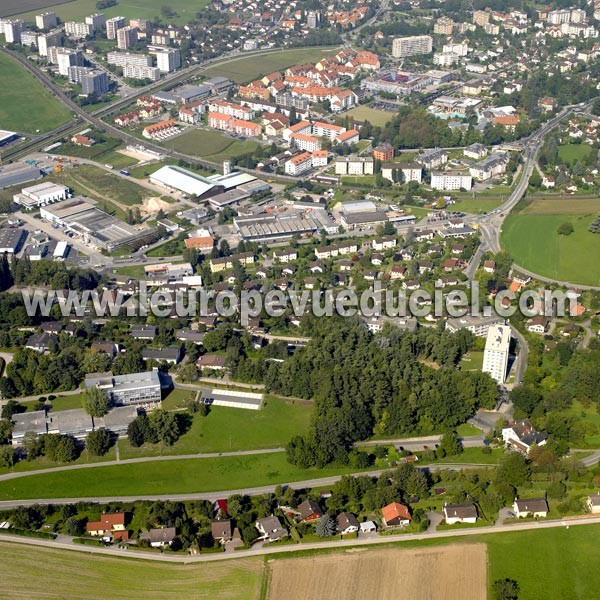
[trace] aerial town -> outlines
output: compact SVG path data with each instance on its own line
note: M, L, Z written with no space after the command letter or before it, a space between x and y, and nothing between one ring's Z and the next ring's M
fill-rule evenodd
M244 600L466 600L591 599L599 597L600 470L600 1L546 3L414 0L333 0L328 5L308 0L150 0L137 6L122 0L5 0L0 3L0 554L4 563L1 598L200 598Z

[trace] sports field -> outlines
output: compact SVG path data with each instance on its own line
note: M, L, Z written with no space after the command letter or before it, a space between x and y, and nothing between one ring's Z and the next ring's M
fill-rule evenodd
M433 548L407 549L356 549L341 553L297 559L277 560L271 563L271 578L268 600L362 600L366 598L381 600L426 600L442 598L446 600L482 600L486 594L486 548L484 544L461 544Z
M165 146L187 155L202 157L216 162L231 159L252 152L257 148L258 144L249 140L241 141L214 131L194 129L179 136L165 143Z
M168 22L177 25L183 25L193 19L196 13L200 11L208 4L208 0L146 0L142 2L138 0L118 0L117 5L100 11L108 17L123 16L127 18L144 18L151 19L161 15L161 8L166 5L174 11L177 15L168 18ZM98 12L95 0L75 0L63 3L47 1L42 4L42 0L25 0L19 4L21 8L14 8L21 18L31 21L35 21L35 14L39 13L38 6L42 6L55 12L63 22L72 20L81 21L88 15ZM16 0L7 0L12 6L18 5Z
M588 285L600 285L600 261L585 260L584 257L600 256L600 235L589 233L588 227L600 210L600 199L580 200L564 199L537 200L528 205L519 213L509 215L504 223L501 239L502 245L512 256L517 264L540 275L559 280ZM571 222L575 230L570 236L560 236L557 232L558 227L565 222Z
M394 113L386 111L374 109L368 106L360 106L343 113L343 117L347 115L359 121L367 121L376 126L383 126L388 122L389 122L394 115Z
M34 598L42 599L99 600L118 598L125 600L136 600L140 598L159 599L259 600L264 567L261 558L250 558L220 562L217 569L214 563L188 565L170 564L121 558L116 558L43 548L35 548L35 554L28 547L0 542L0 562L11 567L3 569L1 598L8 600Z
M72 117L71 111L57 100L27 71L10 57L0 53L0 129L29 133L50 131L69 121Z
M337 49L329 47L321 48L302 48L262 54L259 58L252 56L238 58L208 68L202 73L204 77L224 76L238 83L246 83L277 70L281 70L296 64L315 62L326 56L336 53Z

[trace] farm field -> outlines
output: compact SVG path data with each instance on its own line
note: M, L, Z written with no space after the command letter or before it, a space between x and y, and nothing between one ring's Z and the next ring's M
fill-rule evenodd
M11 569L3 569L2 597L7 600L30 598L85 600L104 600L108 598L135 599L142 597L158 599L170 599L191 598L195 600L259 600L264 567L261 558L249 558L221 562L216 570L214 564L177 565L143 561L125 558L116 558L43 548L35 548L35 554L24 551L24 546L0 542L0 562L11 565Z
M161 15L161 7L168 6L178 14L169 18L168 22L177 25L183 25L193 19L196 13L200 11L208 4L208 0L170 0L166 2L162 0L148 0L141 2L134 0L119 0L117 5L101 10L109 18L122 15L127 18L133 18L137 17L151 19ZM20 8L14 8L12 14L19 13L20 17L33 22L39 7L50 8L60 17L63 22L72 20L81 21L88 15L98 12L95 0L74 0L70 2L31 0L26 0L19 4ZM16 4L16 0L9 0L11 4Z
M117 151L121 146L120 140L110 138L97 143L90 147L78 146L71 143L64 143L54 151L58 154L91 160L103 164L109 164L116 168L122 168L137 164L137 160Z
M212 66L202 72L203 77L208 78L216 76L226 77L237 83L246 83L277 70L281 70L297 64L317 61L326 56L335 54L338 49L329 47L321 48L300 48L262 54L258 60L256 56L242 57L223 64Z
M382 110L374 109L368 106L360 106L343 113L343 116L349 116L359 121L368 121L372 124L378 126L384 126L394 115L394 113Z
M50 131L69 121L72 117L70 110L53 97L34 77L11 58L3 54L0 57L0 73L2 73L2 85L0 89L0 129L30 133L35 133L37 129L43 132ZM23 110L23 106L27 106L28 110Z
M293 403L285 400L267 397L263 409L259 411L221 407L213 407L207 417L196 415L189 431L185 434L171 447L150 446L146 444L138 448L131 447L127 440L120 441L120 455L122 459L140 456L153 456L161 454L181 454L221 452L256 449L284 447L294 435L301 435L307 432L312 409L310 405Z
M0 500L38 498L42 490L49 498L131 496L204 492L269 485L339 475L356 471L352 467L315 469L301 469L288 463L285 452L212 458L158 461L99 467L61 472L52 472L22 477L0 483Z
M574 203L572 213L569 200L564 201L564 212L560 212L555 200L536 201L520 213L509 215L505 221L501 237L502 246L511 254L517 264L538 274L558 280L590 285L600 285L600 262L580 260L582 256L600 256L600 235L590 233L587 229L597 213L600 205L591 201L585 201L589 208ZM556 229L564 222L571 222L575 231L569 236L559 236Z
M184 154L202 157L217 162L234 158L252 152L257 148L258 144L249 140L241 141L231 137L226 136L216 131L194 129L175 138L164 145Z
M309 558L276 560L271 563L271 579L268 600L326 600L361 600L365 598L376 598L380 600L428 600L432 598L443 598L447 600L481 600L486 595L486 549L484 544L463 544L432 548L406 549L389 548L376 550L356 549L347 552Z

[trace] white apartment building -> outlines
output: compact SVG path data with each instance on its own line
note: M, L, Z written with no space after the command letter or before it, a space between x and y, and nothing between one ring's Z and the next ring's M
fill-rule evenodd
M23 20L19 19L10 19L4 21L3 25L3 29L5 37L6 43L12 43L19 44L21 41L21 33L25 27Z
M250 121L254 119L256 115L255 111L246 106L222 100L212 100L209 104L209 112L216 112L234 117L234 118L246 120Z
M466 56L468 53L468 45L465 43L451 43L443 45L442 52L445 53L454 53L460 56Z
M382 165L381 172L382 177L391 181L394 182L394 172L400 170L402 173L402 179L404 183L415 181L421 184L422 178L422 172L423 170L421 165L417 163L387 163Z
M127 65L141 67L148 67L152 66L152 57L148 55L114 51L107 54L107 63L110 65L115 65L123 68Z
M327 137L330 139L335 139L340 135L346 132L346 128L336 125L324 122L315 121L312 125L312 135L319 137Z
M85 24L92 25L95 31L104 29L106 25L106 18L104 14L97 13L92 15L85 17Z
M357 176L370 175L374 175L374 158L372 157L347 156L337 158L335 162L335 173L338 175L352 175Z
M284 163L284 169L286 174L296 176L300 175L308 171L312 168L312 155L308 152L304 152L291 158Z
M83 22L79 22L71 21L69 22L65 22L64 26L66 35L73 38L78 39L84 38L88 36L92 36L94 34L94 30L93 25Z
M58 66L59 74L68 77L69 73L69 67L78 66L83 66L83 55L81 51L68 48L62 48L57 50L56 57L56 62Z
M161 72L165 73L169 73L176 70L181 67L181 54L179 48L163 48L149 47L149 52L156 55L157 65Z
M53 12L48 12L36 15L35 20L37 28L41 30L51 29L57 26L58 23L56 14Z
M130 64L126 64L123 70L124 77L135 79L148 79L152 81L158 81L161 76L161 70L157 67L144 65Z
M313 152L320 149L320 140L316 137L310 135L298 133L292 133L289 139L290 147L295 147L309 152Z
M417 55L431 53L433 48L433 41L431 36L425 35L420 35L418 36L414 36L395 38L392 45L392 56L395 58L400 58Z
M470 174L466 175L462 173L446 172L439 172L431 174L431 188L438 190L458 190L462 189L470 190L472 186L472 178Z
M511 335L510 326L504 325L494 325L489 328L485 347L482 371L490 374L493 379L501 385L506 378L510 345Z
M62 32L59 30L47 33L38 35L37 40L38 52L40 56L44 57L48 57L48 48L52 46L56 46L60 44L62 39Z
M118 29L125 27L127 23L125 18L121 16L117 16L110 19L106 20L106 33L108 39L116 39Z
M117 30L117 48L121 50L125 50L133 46L137 43L138 39L138 30L135 28L130 26L126 26Z

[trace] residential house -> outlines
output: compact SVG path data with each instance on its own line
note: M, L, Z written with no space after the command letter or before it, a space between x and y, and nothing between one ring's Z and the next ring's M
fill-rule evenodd
M142 352L142 360L154 360L160 362L165 362L174 365L179 363L182 357L182 348L179 346L170 346L166 348L144 348Z
M262 539L269 542L274 542L288 536L288 531L282 525L278 517L271 515L271 516L260 519L256 522L256 528L259 532Z
M513 510L517 518L524 518L528 517L541 518L545 518L548 513L548 505L545 498L535 498L531 499L515 499L513 506Z
M342 535L346 535L358 532L360 526L358 521L356 517L351 513L345 512L341 512L336 518L337 531Z
M212 354L206 354L199 357L196 363L196 365L199 370L208 369L220 371L226 368L225 367L226 357L222 355Z
M495 261L493 260L485 260L483 266L483 270L488 273L493 274L495 271Z
M412 518L410 514L409 508L405 505L396 502L392 502L381 509L383 521L386 527L397 527L399 526L404 527L410 525Z
M322 517L323 513L318 503L312 500L307 499L298 506L298 509L301 522L310 522L315 521Z
M511 421L507 427L502 429L502 435L505 445L510 448L527 455L533 445L541 446L545 445L547 438L546 434L537 431L528 419L517 421Z
M542 335L546 332L549 324L549 318L539 315L530 320L527 325L528 331Z
M474 504L444 504L443 513L446 524L450 525L458 523L476 523L478 516L477 509Z
M222 544L231 541L232 537L232 525L231 520L217 520L212 522L211 527L212 538Z
M52 334L45 333L41 333L35 334L29 337L26 342L25 347L32 350L42 354L49 351L51 347L51 344L57 341L57 336Z
M88 521L86 528L87 534L95 537L104 536L114 531L125 531L126 514L122 512L118 512L116 513L103 513L99 521Z
M151 547L156 548L163 548L171 545L176 536L176 527L167 527L165 528L154 528L145 533L140 536L140 539L147 539L149 542Z

